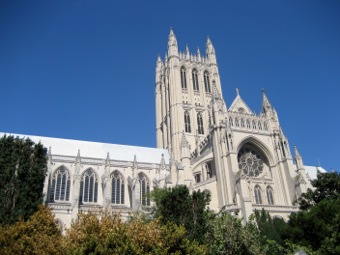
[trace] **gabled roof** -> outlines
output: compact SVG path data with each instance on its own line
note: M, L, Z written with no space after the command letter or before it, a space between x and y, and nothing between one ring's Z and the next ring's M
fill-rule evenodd
M233 102L229 108L229 111L236 112L240 112L247 114L254 114L246 104L242 98L240 96L238 88L237 91L237 95Z
M166 149L161 149L142 147L122 145L103 143L68 139L45 137L41 136L37 136L18 134L4 133L0 132L0 137L2 137L6 134L21 138L27 138L31 139L34 143L40 143L48 149L51 148L51 153L54 155L73 156L76 157L79 149L81 158L82 157L106 159L108 152L111 160L132 161L134 160L134 156L136 156L138 162L150 163L154 163L159 164L162 158L163 153L165 161L168 165L170 157L169 153Z
M321 173L325 173L327 172L324 168L315 166L304 166L304 168L306 172L308 175L312 180L317 179L317 171L320 171Z

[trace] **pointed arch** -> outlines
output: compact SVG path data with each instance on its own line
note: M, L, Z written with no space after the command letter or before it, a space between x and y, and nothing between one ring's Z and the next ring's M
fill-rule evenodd
M138 179L140 186L140 201L141 205L146 206L150 206L150 182L146 175L144 173L140 172L138 175Z
M261 196L262 191L260 187L257 185L254 187L254 191L255 203L258 204L262 204L262 194Z
M270 165L274 165L274 158L270 151L269 150L266 145L265 145L258 139L252 135L251 135L242 139L239 143L237 147L238 154L242 147L247 144L251 146L253 146L263 159L266 164Z
M111 175L111 203L117 205L121 205L125 204L125 181L122 174L117 170L115 170Z
M210 72L206 71L204 73L204 78L205 92L207 93L211 93L210 80L209 73Z
M272 187L268 186L267 185L266 192L268 203L270 205L274 205L273 192L273 191Z
M70 188L71 184L70 179L70 174L68 170L67 170L65 166L60 166L60 167L56 169L52 176L50 193L49 200L52 202L60 202L69 201L70 195Z
M185 111L184 114L184 120L185 128L185 132L191 133L191 126L190 119L190 115L189 111Z
M186 69L183 65L180 70L181 74L181 85L182 89L187 89L187 82L186 73Z
M199 88L198 77L198 73L197 69L194 68L192 71L192 75L193 89L194 91L199 92Z
M82 175L81 181L80 184L80 200L79 198L80 203L97 203L98 193L98 179L96 174L92 168L88 168Z
M198 130L198 134L204 134L204 130L203 121L202 113L197 113L197 122Z
M231 127L233 127L233 123L234 125L232 117L229 117L229 123Z

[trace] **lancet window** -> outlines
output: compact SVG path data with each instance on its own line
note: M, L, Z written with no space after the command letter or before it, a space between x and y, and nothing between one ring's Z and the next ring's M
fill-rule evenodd
M255 202L257 204L262 204L261 189L259 186L255 186L254 190Z
M140 201L141 205L146 206L150 206L150 183L148 179L143 173L139 173L138 176L138 178L140 186Z
M204 74L204 79L205 89L206 93L211 93L210 83L210 79L208 71L205 71Z
M181 67L181 71L180 69L181 75L181 85L182 89L187 89L186 73L186 71L185 67Z
M97 202L98 192L98 181L95 172L91 169L87 169L89 170L86 170L82 177L80 184L80 202L85 203L95 203Z
M198 76L198 71L195 69L193 69L192 72L192 77L193 87L194 91L198 92L199 91Z
M268 203L270 205L274 205L273 192L272 188L268 186L266 190Z
M203 120L202 115L203 114L199 113L198 112L197 117L198 133L200 134L204 134Z
M184 115L185 131L186 132L191 133L191 126L190 119L190 115L188 111L185 111Z
M50 194L50 201L52 202L56 202L69 201L70 189L70 177L69 172L64 166L60 166L54 173L52 179Z
M121 205L125 203L125 183L123 177L118 171L114 171L111 176L112 185L111 198L111 203L117 205Z

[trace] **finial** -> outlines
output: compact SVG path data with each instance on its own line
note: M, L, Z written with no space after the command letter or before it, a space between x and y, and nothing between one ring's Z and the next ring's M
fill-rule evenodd
M240 92L238 88L236 88L237 97L238 96L240 96Z

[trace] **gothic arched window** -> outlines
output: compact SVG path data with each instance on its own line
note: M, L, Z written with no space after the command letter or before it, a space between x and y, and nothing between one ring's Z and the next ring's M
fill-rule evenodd
M248 118L246 121L247 128L250 128L250 120Z
M200 134L204 134L203 120L202 115L203 114L199 113L198 112L197 117L198 133Z
M266 190L268 202L269 205L274 205L273 192L272 188L268 186Z
M254 191L255 200L256 204L262 204L261 189L259 186L255 186Z
M262 130L262 125L260 121L259 120L258 125L259 130Z
M267 132L268 128L267 122L264 122L264 128Z
M244 120L245 119L241 118L241 127L243 127L244 129L245 125Z
M181 85L182 89L187 89L186 75L186 71L185 67L181 67L181 71L180 69L181 75Z
M253 129L256 129L256 123L253 119L252 123Z
M235 118L235 123L236 127L239 127L239 122L238 118Z
M204 74L204 79L205 89L206 93L211 93L210 83L210 79L208 71L205 71Z
M50 201L54 202L69 201L70 189L70 176L68 170L63 166L59 167L54 173L52 177L52 180L50 194Z
M150 184L148 179L143 173L139 173L138 175L138 179L140 186L140 201L141 205L145 206L149 206L150 204Z
M83 203L95 203L97 202L98 192L98 181L95 172L91 169L87 169L82 176L82 178L80 184L80 202Z
M193 87L194 91L198 91L197 92L199 91L198 76L198 71L195 69L193 69L192 72L192 77Z
M114 171L111 176L112 186L111 199L111 203L113 204L120 205L125 203L125 185L123 177L118 171Z
M186 132L191 133L191 128L190 119L190 115L188 111L185 111L184 115L185 131Z
M230 116L229 121L229 123L232 128L233 125L233 120Z

